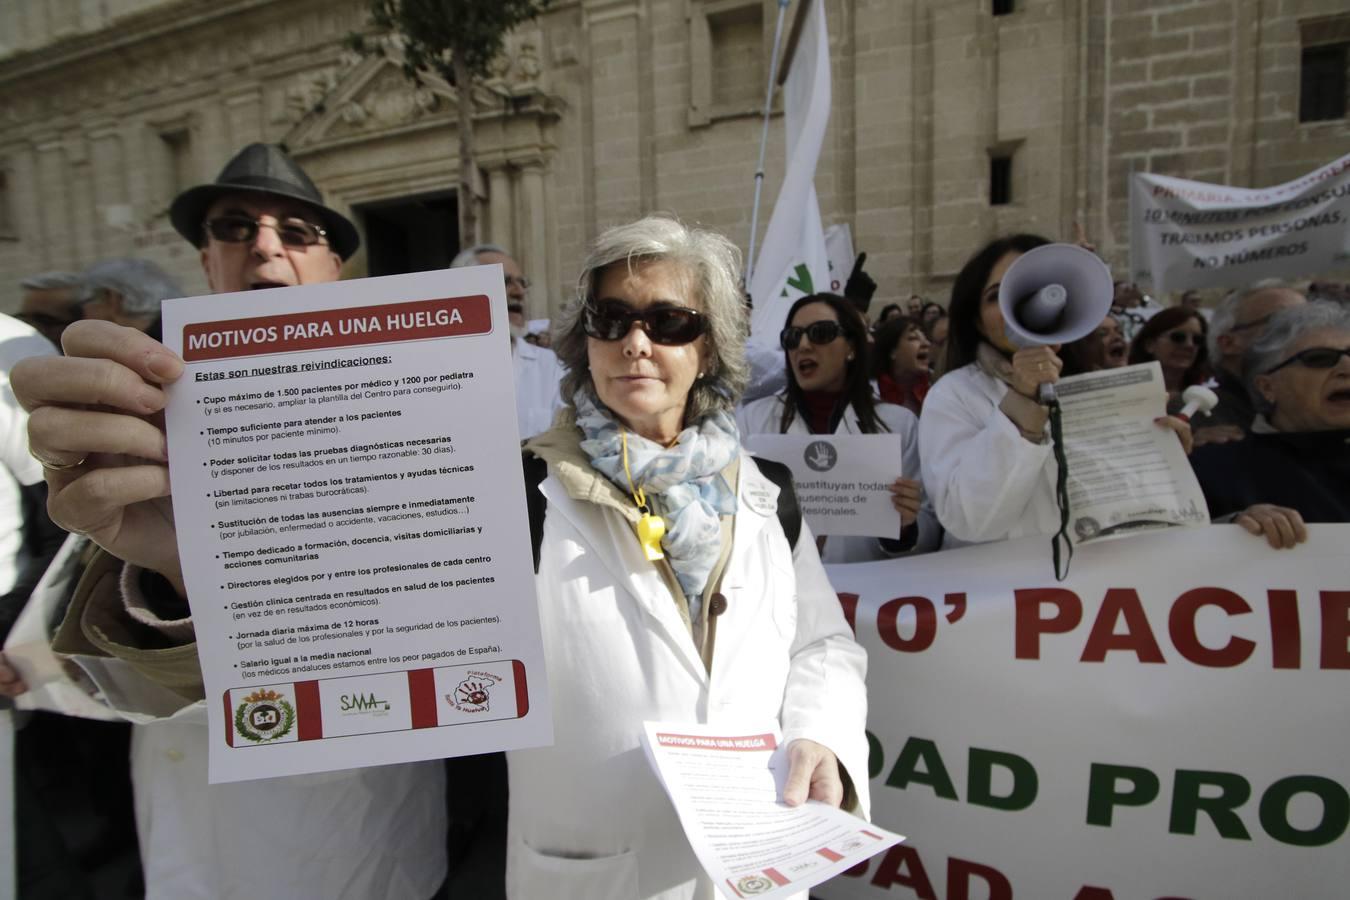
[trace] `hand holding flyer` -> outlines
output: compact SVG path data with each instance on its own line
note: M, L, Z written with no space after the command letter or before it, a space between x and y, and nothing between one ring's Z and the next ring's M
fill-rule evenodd
M530 562L501 274L495 266L290 288L281 314L273 291L173 301L164 306L164 340L188 365L182 379L170 389L167 421L177 533L208 702L212 707L210 777L213 782L424 759L548 744L551 722Z
M1210 523L1207 507L1196 477L1175 434L1156 425L1154 420L1165 413L1166 397L1160 365L1154 362L1069 377L1058 382L1057 391L1063 417L1064 448L1068 464L1068 481L1072 539L1079 544L1142 531L1179 526L1202 526Z
M670 797L696 856L723 895L730 898L781 896L801 892L832 877L905 839L844 811L813 800L792 808L779 801L788 774L786 750L776 723L737 728L694 724L645 722L642 742L649 760Z

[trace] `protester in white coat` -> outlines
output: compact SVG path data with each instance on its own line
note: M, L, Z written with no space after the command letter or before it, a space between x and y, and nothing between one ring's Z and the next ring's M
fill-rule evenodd
M824 539L823 560L830 563L878 560L938 547L941 532L931 509L922 499L917 418L908 409L878 400L870 384L866 324L848 301L832 293L805 295L791 306L779 341L784 354L787 388L783 393L749 402L737 410L737 424L743 438L755 434L895 434L901 439L902 455L896 462L897 476L890 486L893 504L900 514L902 529L894 538L882 539L859 536L831 536Z
M719 895L699 865L639 744L643 720L740 723L773 718L781 724L790 765L784 800L793 805L812 797L866 814L865 653L853 639L806 528L791 548L775 512L777 491L740 449L731 409L749 374L744 355L745 315L736 289L739 252L724 238L655 216L602 233L585 265L578 298L560 317L555 344L568 370L563 390L571 406L554 430L527 443L526 449L549 463L541 489L547 501L537 583L555 720L555 746L509 753L508 896L565 900L713 898ZM664 538L650 531L655 516L664 522Z
M559 386L564 373L556 355L551 350L524 340L529 327L526 317L527 292L530 284L518 262L496 244L480 244L460 252L452 261L451 267L498 264L502 266L506 291L519 433L523 439L548 430L562 404Z
M946 371L927 395L918 431L924 486L945 531L944 548L1033 535L1053 535L1059 527L1060 517L1054 494L1058 470L1049 433L1049 409L1037 400L1040 384L1057 382L1063 363L1052 346L1017 349L1006 339L997 289L1007 268L1023 253L1050 242L1035 235L1021 234L993 241L968 261L953 283ZM1158 423L1177 432L1189 453L1190 427L1176 418L1163 418Z
M53 647L84 662L112 708L140 726L133 731L132 766L138 827L148 900L216 900L251 897L297 900L422 900L436 894L446 874L443 770L439 762L408 764L208 786L206 705L173 524L162 417L165 385L182 376L183 362L158 342L135 330L101 320L70 325L63 338L67 357L23 361L12 375L16 396L30 412L29 449L44 465L53 520L103 547L84 573ZM175 199L169 215L177 231L199 248L208 283L216 293L337 280L342 262L360 245L356 229L345 217L323 205L318 189L280 147L254 143L230 160L215 183L190 189Z

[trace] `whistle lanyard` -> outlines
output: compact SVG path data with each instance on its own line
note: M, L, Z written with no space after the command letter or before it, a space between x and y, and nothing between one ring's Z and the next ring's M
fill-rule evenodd
M641 515L636 527L637 535L645 555L650 562L665 558L660 543L667 529L663 518L652 514L644 491L641 486L634 484L628 460L626 429L621 429L622 461L632 496Z

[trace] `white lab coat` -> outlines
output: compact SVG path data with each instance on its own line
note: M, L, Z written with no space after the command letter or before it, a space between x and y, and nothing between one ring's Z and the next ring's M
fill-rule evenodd
M55 355L56 351L49 341L25 323L6 315L0 315L0 594L13 588L28 558L24 548L23 533L24 521L20 487L39 483L43 477L42 467L28 452L27 413L19 404L9 384L9 371L22 359L34 356Z
M1059 528L1059 515L1055 499L1056 465L1050 440L1037 444L1024 439L1017 426L998 407L1009 387L972 363L940 377L927 396L919 429L919 444L925 490L946 532L944 548L1036 535L1053 535Z
M109 708L137 726L132 729L131 764L137 826L148 900L427 900L438 890L446 875L446 823L444 766L440 760L216 785L207 782L208 731L206 702L191 702L146 678L120 658L77 654L71 656L91 677ZM115 599L96 589L90 603ZM223 713L217 702L210 707L216 716Z
M197 702L177 717L132 728L131 759L137 826L149 900L428 900L446 876L444 768L440 760L217 785L207 785L207 728L205 703Z
M885 549L875 537L835 535L827 537L822 560L828 564L882 560L910 553L936 550L941 541L941 528L926 497L921 506L918 520L919 534L913 549L895 554ZM904 407L875 400L876 417L893 433L902 439L902 455L896 476L917 480L922 476L918 437L918 418ZM736 412L737 424L743 440L751 434L778 434L786 396L781 394L743 404ZM851 405L844 410L834 434L862 434L856 412ZM804 435L811 433L805 419L796 414L785 433Z
M742 455L738 488L742 502L733 527L733 553L720 587L729 604L718 620L711 677L657 567L645 559L628 520L615 508L572 498L552 467L540 488L548 500L537 585L555 727L555 746L507 753L510 777L507 884L511 900L712 900L719 896L695 858L671 804L644 757L639 741L643 720L728 724L731 728L776 718L781 724L785 743L805 737L831 748L850 775L863 816L867 807L865 651L855 642L805 528L794 554L773 511L777 488Z
M560 384L565 371L553 351L516 338L513 342L512 360L519 432L522 439L547 431L551 427L554 415L561 407Z

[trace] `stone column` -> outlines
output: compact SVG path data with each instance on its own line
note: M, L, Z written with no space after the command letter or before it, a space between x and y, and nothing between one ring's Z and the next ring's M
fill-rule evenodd
M75 265L75 250L71 228L70 197L68 190L69 174L66 163L64 142L54 135L37 142L38 194L41 198L42 228L39 244L43 249L43 264L45 268L71 267Z
M511 172L504 163L488 170L489 188L489 228L487 232L489 242L499 244L514 253L518 252L516 248L517 240L514 227L513 206L513 189Z
M90 167L92 176L95 234L95 246L100 257L122 255L130 249L129 233L133 220L132 210L127 201L123 140L116 123L110 121L101 123L90 131Z
M71 194L72 232L76 264L82 268L96 261L98 251L96 247L96 212L94 203L93 174L90 162L88 144L83 134L75 133L66 139L67 174Z
M547 279L547 216L543 178L543 161L532 159L519 164L520 206L520 246L515 251L516 257L531 280ZM529 316L538 317L543 311L550 315L552 311L539 308L539 298L531 297L528 309Z

